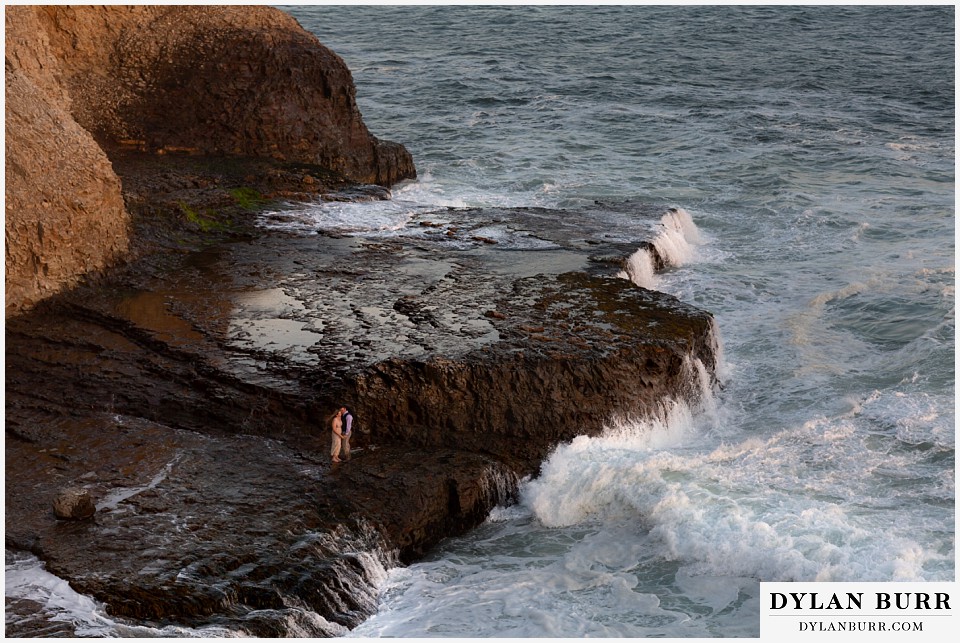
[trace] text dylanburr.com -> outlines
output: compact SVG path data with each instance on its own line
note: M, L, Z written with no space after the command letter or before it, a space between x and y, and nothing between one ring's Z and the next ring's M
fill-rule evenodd
M846 641L859 637L874 639L878 637L908 636L911 640L921 636L930 640L953 639L957 625L954 620L955 607L960 601L960 595L955 582L865 583L806 583L761 583L761 638L768 641L782 636L791 641L803 638L824 637Z

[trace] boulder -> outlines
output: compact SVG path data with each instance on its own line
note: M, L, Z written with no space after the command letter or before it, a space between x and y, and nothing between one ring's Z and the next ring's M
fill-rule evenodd
M54 512L57 518L63 520L81 520L92 517L97 510L92 496L88 489L73 487L64 489L58 494L53 503Z

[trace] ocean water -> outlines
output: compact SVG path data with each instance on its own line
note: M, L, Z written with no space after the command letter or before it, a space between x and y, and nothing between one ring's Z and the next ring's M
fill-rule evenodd
M701 405L667 404L661 417L636 422L609 417L604 435L559 445L536 478L524 482L517 504L496 509L485 523L464 537L445 541L424 561L386 573L380 612L350 634L363 637L746 637L759 635L760 581L938 581L955 579L955 220L954 11L952 7L530 7L294 6L284 8L344 59L353 73L363 118L375 135L406 144L417 164L420 179L395 187L390 202L302 204L264 223L305 234L328 230L364 236L422 234L413 218L441 207L536 206L554 209L569 222L579 207L601 199L663 204L664 218L652 222L656 245L678 265L654 276L643 252L631 257L621 277L677 296L714 313L722 351L719 387L707 389ZM7 554L6 600L34 600L87 636L226 636L218 630L145 631L108 620L101 609L45 573L35 558ZM652 223L620 214L583 223L631 239ZM516 248L536 249L537 241L494 228L484 233Z
M389 573L380 613L352 633L359 636L575 636L738 637L759 635L759 581L954 580L955 570L954 12L952 7L300 7L287 10L343 58L354 73L360 110L375 135L405 143L418 164L419 180L396 188L392 202L312 207L301 213L300 229L332 229L355 234L417 234L405 226L417 213L441 206L536 206L570 210L598 199L629 199L678 207L689 219L664 221L660 244L682 265L653 276L640 252L622 275L714 312L723 349L722 385L701 409L677 404L661 418L627 424L611 418L605 436L560 445L514 506L499 509L474 533L442 544L427 560Z

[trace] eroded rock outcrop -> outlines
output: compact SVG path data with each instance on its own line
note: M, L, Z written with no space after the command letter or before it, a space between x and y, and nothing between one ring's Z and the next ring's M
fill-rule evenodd
M69 96L59 81L63 72L59 61L52 53L34 7L8 7L6 30L6 152L5 253L7 314L29 307L63 287L74 284L83 273L104 267L126 254L129 220L121 194L121 185L107 157L91 135L71 117Z
M130 218L108 156L129 149L155 153L257 157L312 164L337 173L354 182L388 185L416 175L412 160L403 146L372 137L360 117L351 75L342 60L281 11L264 7L118 6L20 6L6 10L6 315L27 309L45 297L126 256L130 243Z
M72 587L105 603L111 616L162 626L219 627L261 636L342 634L374 612L383 566L416 559L436 543L478 524L495 504L507 501L557 442L599 433L612 417L650 414L671 396L697 401L697 375L710 376L715 360L710 314L614 277L623 259L649 237L643 230L621 230L612 242L604 219L654 221L663 212L629 203L564 213L531 209L442 210L418 213L401 235L290 235L297 211L260 213L267 227L282 218L285 233L247 229L245 243L218 243L206 234L225 220L183 207L201 244L178 239L174 252L144 256L108 283L83 285L6 322L6 545L36 554ZM118 145L168 154L123 159L123 197L134 212L159 216L179 203L214 202L241 185L222 179L219 163L176 164L157 170L154 161L178 153L280 157L307 163L279 183L315 184L323 166L359 180L389 183L414 172L405 151L368 135L357 114L348 71L283 13L251 7L16 7L7 11L8 271L37 292L13 290L17 309L124 253L125 223L117 179L102 149L118 157ZM346 400L358 410L355 456L348 464L331 466L325 416ZM82 487L98 500L92 520L59 521L51 503L63 487ZM88 175L63 160L65 175L40 184L42 127L49 127L49 145L84 162ZM63 219L49 219L29 197L44 193ZM95 238L118 240L108 254ZM257 165L244 163L232 173L244 175Z
M555 445L579 435L597 435L611 417L650 414L667 398L698 399L697 363L709 377L715 358L710 314L613 276L637 240L609 241L602 204L584 212L502 209L420 212L401 235L363 236L262 234L255 243L225 243L159 263L156 256L113 287L82 287L7 323L6 532L7 546L32 551L76 589L106 603L113 615L162 625L219 626L263 636L340 634L373 613L384 565L415 560L444 538L478 525L495 505L513 497L521 476L533 473ZM325 416L345 400L357 409L355 456L349 463L331 466ZM54 494L68 484L86 487L99 499L94 520L59 524L49 506ZM642 220L643 207L624 204L628 210Z
M496 302L498 309L509 313L489 321L500 337L497 345L455 357L431 356L427 359L391 359L374 365L358 377L350 394L361 414L372 418L378 439L396 441L428 448L453 447L484 453L515 462L526 473L534 473L552 448L581 434L596 435L610 419L655 416L665 398L688 399L695 404L699 394L695 359L713 369L712 316L665 295L639 289L626 280L579 273L563 273L552 278L540 277L516 280ZM424 297L421 306L443 310L438 299Z
M337 171L353 181L388 185L416 175L411 157L402 146L379 140L368 132L356 103L352 75L341 58L321 44L289 15L268 7L81 7L44 7L40 14L49 34L51 48L64 65L63 81L72 97L74 117L106 147L126 143L153 151L268 157L315 164Z

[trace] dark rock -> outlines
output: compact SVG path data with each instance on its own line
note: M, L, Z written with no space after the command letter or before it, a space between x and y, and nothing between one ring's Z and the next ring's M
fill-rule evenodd
M333 635L355 626L376 609L377 587L385 566L417 559L442 539L477 525L495 504L510 501L520 476L535 473L549 449L580 434L597 435L609 416L649 414L668 396L697 400L691 370L698 359L710 373L714 366L711 316L671 297L611 276L617 266L589 258L629 254L642 239L608 242L603 224L590 225L609 211L490 210L435 211L421 216L439 227L410 224L411 235L376 238L262 233L256 242L218 243L197 252L148 256L110 283L94 284L54 298L6 325L6 546L33 551L73 587L106 603L112 614L156 623L219 624L255 635ZM93 472L90 490L102 499L96 520L60 524L39 506L69 479ZM352 461L331 468L326 414L346 401L358 418ZM468 239L494 221L505 233L496 246ZM464 232L455 242L445 235L448 226ZM514 244L533 244L536 250L518 251Z
M97 510L92 496L87 489L74 487L62 490L53 501L53 507L56 518L63 520L83 520L92 517Z

